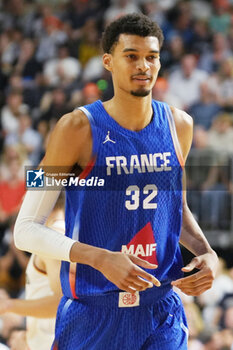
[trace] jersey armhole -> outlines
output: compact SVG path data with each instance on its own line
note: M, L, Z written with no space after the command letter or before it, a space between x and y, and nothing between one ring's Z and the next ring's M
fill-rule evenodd
M94 119L91 113L84 107L78 107L77 109L82 111L85 114L89 121L91 129L92 135L92 154L91 159L83 170L80 175L79 174L80 179L86 178L91 171L95 164L95 163L97 156L98 145L97 138L97 133Z
M181 149L176 130L176 128L173 115L171 110L169 106L166 103L165 105L165 109L167 113L167 117L171 134L175 150L178 160L182 168L184 168L185 164L185 163Z
M92 157L96 157L97 152L98 148L97 138L96 131L96 127L94 119L91 113L84 107L78 107L77 109L82 111L85 114L89 121L91 127L92 137L92 143L93 141L92 148Z

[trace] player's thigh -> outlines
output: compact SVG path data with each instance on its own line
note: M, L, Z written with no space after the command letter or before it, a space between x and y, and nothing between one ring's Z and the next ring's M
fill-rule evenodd
M160 319L160 324L155 328L153 332L144 344L141 350L187 350L188 334L187 320L185 315L183 306L178 296L174 294L171 298L164 303L164 311L158 312L158 319Z

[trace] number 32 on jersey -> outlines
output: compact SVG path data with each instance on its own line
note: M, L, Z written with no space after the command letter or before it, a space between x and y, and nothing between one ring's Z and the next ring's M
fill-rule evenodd
M141 195L146 196L144 197L142 205L143 209L156 209L157 207L157 203L153 202L153 199L157 196L158 192L158 187L154 184L147 184L141 191L140 189L137 185L133 185L129 186L126 190L126 196L127 196L131 197L129 199L125 201L125 207L129 210L135 210L139 208L140 201L140 197Z

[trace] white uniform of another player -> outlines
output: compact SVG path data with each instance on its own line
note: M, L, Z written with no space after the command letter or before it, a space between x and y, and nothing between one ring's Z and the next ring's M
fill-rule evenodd
M27 317L27 328L26 337L28 346L30 350L50 350L54 339L55 323L55 318L43 318ZM36 255L32 254L28 263L26 271L26 285L25 289L26 293L26 299L37 299L45 297L53 294L50 286L48 277L46 273L40 270L36 267L34 261ZM53 230L64 231L64 221L58 219L52 226Z
M54 337L55 323L55 318L43 318L27 317L27 329L26 336L28 345L30 350L50 350L51 348ZM26 299L37 299L45 297L53 294L49 282L46 272L41 271L35 266L34 261L35 255L32 255L29 261L26 271Z

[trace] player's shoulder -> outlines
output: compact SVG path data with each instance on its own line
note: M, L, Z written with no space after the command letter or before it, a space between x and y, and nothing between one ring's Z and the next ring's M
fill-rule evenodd
M88 153L87 158L91 152L91 130L90 125L88 119L82 111L78 110L75 110L62 116L57 123L50 136L48 141L45 158L44 159L44 164L48 164L67 165L73 165L82 161L82 164L85 163L83 159L83 155Z
M60 118L57 124L57 128L61 128L64 130L72 131L73 132L83 128L84 127L88 126L89 124L88 118L86 116L81 110L77 109L76 109L71 112L64 115Z
M192 131L193 125L193 118L186 112L175 107L171 106L170 107L170 108L172 112L177 129L178 128L184 128L188 130L188 129Z

